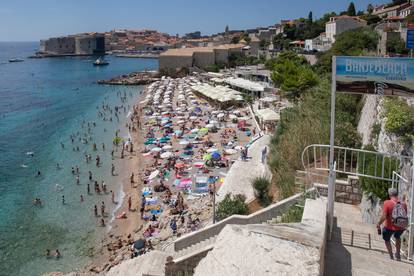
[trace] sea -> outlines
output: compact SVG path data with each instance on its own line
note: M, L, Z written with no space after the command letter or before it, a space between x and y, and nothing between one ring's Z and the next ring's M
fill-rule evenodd
M123 187L118 179L111 176L111 166L113 162L110 152L115 133L118 129L121 137L127 138L129 134L125 125L132 106L137 100L143 88L142 86L114 86L98 85L95 81L137 71L158 69L158 60L152 59L118 58L114 56L105 56L110 64L106 66L96 67L92 64L96 57L69 57L29 59L39 47L38 42L0 42L0 275L41 275L47 272L56 271L69 272L88 263L94 254L94 249L110 226L100 227L100 221L93 215L93 206L98 204L98 211L102 200L112 214L116 206L112 204L110 195L95 196L91 182L92 195L87 195L88 171L92 171L94 178L105 182L110 190L115 191L117 202L121 201ZM103 105L122 105L122 115L110 121L108 114L105 122L97 113ZM63 256L59 259L47 258L44 255L46 248L53 254L57 248ZM80 167L80 185L77 184L71 168L77 165ZM96 167L94 158L98 153L101 158L102 167ZM42 206L33 206L33 198L41 198ZM24 62L8 63L10 58L24 58ZM92 162L86 163L84 154L93 154ZM88 136L89 142L85 144L78 140L83 135ZM92 142L97 143L97 152L92 151ZM122 103L120 96L125 96L126 102ZM76 135L73 144L70 135ZM102 143L106 144L106 150L102 149ZM79 199L82 194L84 198L84 203ZM88 125L91 129L88 135Z

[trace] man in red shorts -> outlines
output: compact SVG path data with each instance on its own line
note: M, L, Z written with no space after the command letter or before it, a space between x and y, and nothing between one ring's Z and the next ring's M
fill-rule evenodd
M399 261L401 260L400 253L401 242L400 235L404 232L405 228L395 225L395 221L393 221L393 211L396 204L401 204L401 207L405 210L405 214L407 214L407 205L401 201L398 197L398 192L396 188L391 188L387 191L390 198L384 202L382 215L377 225L377 229L381 229L381 225L383 224L382 232L382 236L385 242L385 244L391 259L394 259L392 248L390 240L393 235L396 242L396 248L395 259Z

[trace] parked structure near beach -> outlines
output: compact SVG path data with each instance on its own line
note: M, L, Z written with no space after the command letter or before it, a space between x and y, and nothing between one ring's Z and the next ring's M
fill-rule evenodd
M238 44L224 44L224 45L205 47L184 48L176 49L171 49L159 55L159 69L172 69L194 67L204 68L208 66L220 63L227 63L229 56L233 53L241 53L244 45Z
M83 34L71 35L67 36L50 38L46 40L41 40L40 45L39 54L44 55L82 55L105 54L105 37L103 34L95 33L85 33Z

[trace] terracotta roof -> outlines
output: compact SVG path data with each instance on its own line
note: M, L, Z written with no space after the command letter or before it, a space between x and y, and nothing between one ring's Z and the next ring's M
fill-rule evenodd
M170 49L160 54L160 56L191 56L196 52L212 52L216 49L235 49L240 48L240 49L245 45L237 44L222 44L224 45L213 46L203 47L183 48L174 49Z

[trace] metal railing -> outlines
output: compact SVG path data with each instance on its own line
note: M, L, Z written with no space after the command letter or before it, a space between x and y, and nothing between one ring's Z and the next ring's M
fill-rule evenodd
M335 173L340 173L357 176L365 177L392 182L393 176L393 172L400 171L400 164L411 160L412 157L393 154L376 152L372 151L335 146L334 149L334 154L336 165L334 169ZM311 168L323 171L329 171L329 145L315 144L306 147L302 153L302 165L307 170Z
M343 174L369 178L391 182L392 187L398 188L401 182L409 183L410 182L398 173L401 169L402 164L410 163L412 158L408 156L370 151L366 150L349 148L345 147L334 146L334 174L338 173ZM304 168L308 173L308 177L311 177L315 170L329 172L329 154L330 146L321 144L313 144L306 147L302 153L302 164ZM408 232L409 236L407 258L412 260L414 252L414 206L413 202L414 198L414 187L411 187L411 192L408 201L408 215L409 221ZM414 179L414 171L412 176ZM414 168L414 160L413 165Z

